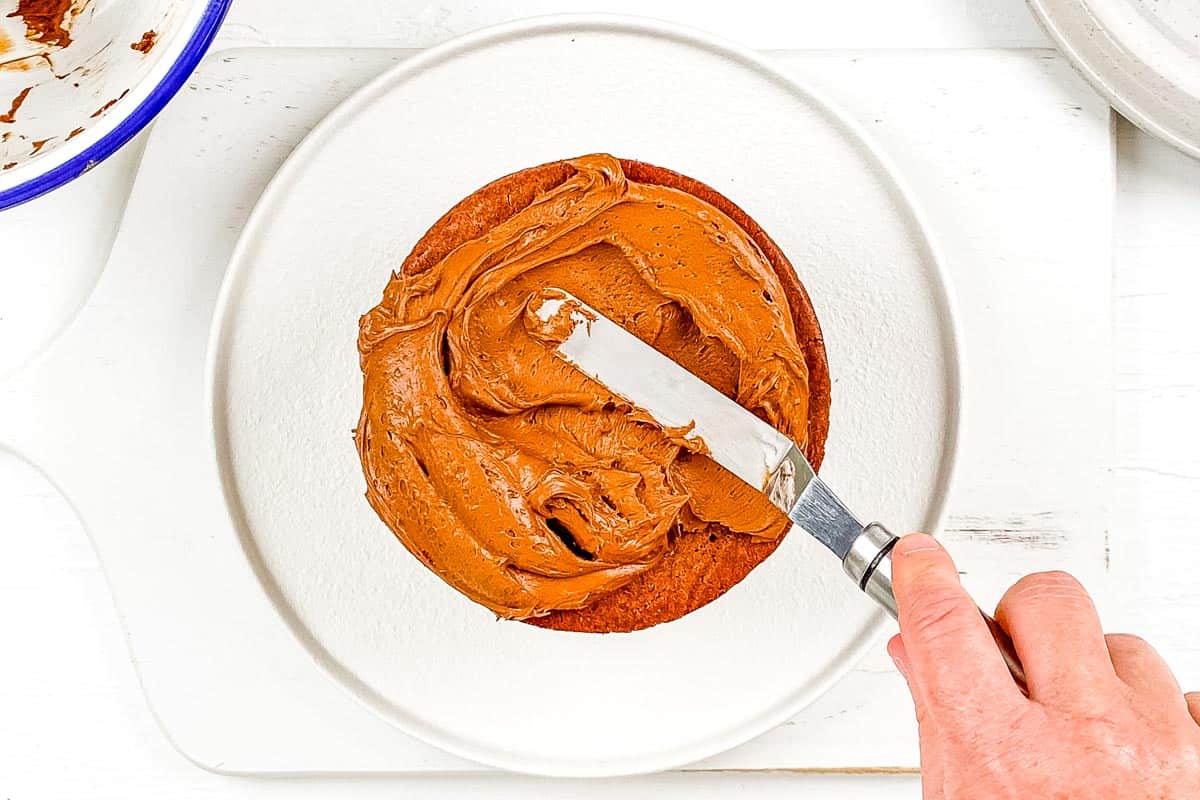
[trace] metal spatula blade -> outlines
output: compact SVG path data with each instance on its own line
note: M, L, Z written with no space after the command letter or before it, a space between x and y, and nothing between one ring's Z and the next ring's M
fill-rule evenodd
M843 560L849 556L864 527L817 476L801 450L791 440L729 398L602 315L566 293L543 301L533 312L546 322L567 309L575 326L557 349L557 354L665 427L687 430L686 438L702 442L706 452L713 460L751 486L765 493L776 506Z
M890 552L899 539L877 522L864 526L812 469L803 452L792 441L711 386L564 290L552 289L531 302L531 312L548 326L569 314L568 332L555 349L556 354L665 427L685 431L685 438L699 441L712 459L746 483L766 494L795 524L822 543L840 559L846 572L864 592L897 617L896 601L892 589ZM1024 674L1009 637L991 617L981 611L1018 685L1024 690Z

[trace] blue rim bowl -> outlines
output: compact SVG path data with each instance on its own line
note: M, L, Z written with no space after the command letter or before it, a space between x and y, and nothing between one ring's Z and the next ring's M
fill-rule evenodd
M114 128L77 155L49 170L7 189L0 189L0 211L33 199L69 182L82 175L117 151L153 119L184 85L211 45L233 0L210 0L186 44L162 79L136 108Z

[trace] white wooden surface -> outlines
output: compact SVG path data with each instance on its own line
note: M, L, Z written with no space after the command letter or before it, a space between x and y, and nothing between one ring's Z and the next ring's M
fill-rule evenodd
M1200 561L1200 510L1200 428L1195 419L1200 402L1200 330L1194 304L1200 290L1200 162L1173 152L1124 121L1118 129L1118 181L1115 241L1114 316L1117 440L1114 529L1127 534L1114 539L1113 563L1122 565L1112 576L1115 591L1109 617L1111 626L1140 632L1162 651L1186 687L1200 687L1200 586L1195 569Z
M713 31L752 47L766 49L967 48L1046 46L1047 41L1020 0L914 0L902 4L883 0L746 0L736 3L719 0L366 0L338 4L336 12L317 0L239 0L233 5L218 40L217 47L255 45L423 48L489 24L538 14L591 11L648 15ZM70 186L0 217L0 376L43 347L82 302L102 268L122 211L141 150L136 142Z
M132 523L122 475L94 470L120 442L121 429L72 430L58 420L78 417L72 382L134 384L150 369L173 395L196 393L208 316L187 316L209 303L245 216L265 183L302 134L354 87L402 56L380 50L255 49L229 52L211 60L152 134L108 271L81 317L41 360L0 388L0 409L14 408L0 434L57 478L90 525L111 580L152 706L182 752L211 768L242 773L450 770L476 768L400 735L349 701L299 653L251 580L215 496L200 495L193 520L215 511L204 535L186 535L169 520L155 537ZM773 54L776 62L827 93L866 125L911 181L944 257L960 312L966 365L963 452L948 532L981 600L993 600L1018 574L1049 566L1068 566L1092 584L1103 575L1108 467L1112 455L1110 403L1081 400L1111 398L1110 297L1112 151L1107 108L1085 94L1067 66L1047 51L987 51ZM725 768L916 768L916 746L906 693L878 643L873 656L812 707L769 735L700 765ZM139 431L125 449L170 440L173 453L189 453L188 424L159 419L149 386L137 400L118 388L119 402L143 409ZM190 486L205 482L205 474L184 458L162 465ZM159 506L180 501L170 490L140 502L146 519L171 519ZM155 339L128 325L134 295L146 306L137 317L154 320ZM222 153L230 178L211 180L212 154ZM99 339L121 350L115 359L93 349ZM861 742L862 718L873 719L874 736ZM192 364L160 361L166 349ZM1013 386L1040 386L1037 393L1012 394ZM1072 352L1076 340L1090 343L1082 356ZM1059 479L1065 461L1076 469Z
M520 778L442 781L324 779L300 783L223 779L192 768L169 749L142 703L102 578L82 530L50 486L22 465L5 458L0 461L0 736L0 793L13 797L212 797L321 796L390 796L407 790L420 794L515 796L540 791L583 797L655 791L665 796L842 797L916 797L913 779L721 775L662 776L609 786L545 784ZM1120 124L1118 140L1116 291L1117 445L1113 529L1129 534L1113 539L1113 563L1123 563L1107 614L1111 628L1139 629L1161 648L1188 686L1200 686L1200 655L1194 633L1198 601L1191 572L1197 553L1192 495L1200 478L1193 413L1200 387L1200 333L1190 308L1200 281L1195 268L1200 245L1200 166ZM136 153L127 151L70 189L0 217L0 353L18 363L68 315L98 269ZM841 16L823 3L805 7L826 36L856 39L864 28L881 44L935 46L1037 44L1018 3L963 4L930 0L908 7L916 29L899 20L876 26L858 3L842 30L820 21ZM273 18L268 0L242 0L234 10L232 33L252 33L248 25L296 20L315 32L318 4L287 4L286 14ZM437 28L442 4L396 3L392 16ZM405 46L396 26L380 25L361 32L366 41L379 32L389 46ZM532 3L505 3L515 17ZM655 2L646 2L644 13L664 13Z

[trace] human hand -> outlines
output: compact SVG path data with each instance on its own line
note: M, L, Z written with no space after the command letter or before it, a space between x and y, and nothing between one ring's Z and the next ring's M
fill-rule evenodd
M1145 641L1129 635L1104 635L1090 596L1073 577L1056 571L1024 577L1005 594L994 616L1011 635L1027 674L1028 699L1015 686L975 605L962 588L956 568L946 551L926 534L903 537L892 552L893 585L899 609L901 633L890 641L887 649L907 681L914 700L919 729L924 800L978 800L1076 798L1089 800L1200 799L1200 692L1185 696L1163 659Z

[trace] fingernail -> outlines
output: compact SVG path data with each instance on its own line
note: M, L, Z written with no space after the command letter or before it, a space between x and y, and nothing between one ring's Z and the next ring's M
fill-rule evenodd
M902 557L917 553L943 550L942 546L930 535L922 533L906 535L896 544L893 553L893 557Z
M907 681L910 675L909 671L909 667L907 663L903 658L893 655L892 659L897 669L905 679Z
M898 670L907 681L909 674L909 670L907 661L903 654L906 652L902 640L899 635L895 635L888 643L886 650Z

